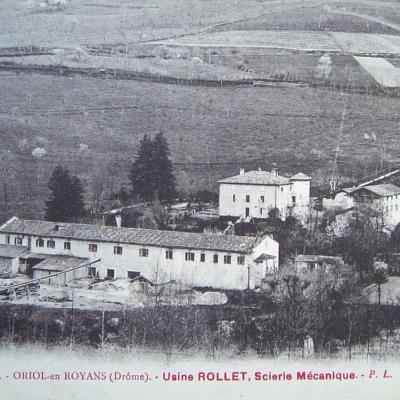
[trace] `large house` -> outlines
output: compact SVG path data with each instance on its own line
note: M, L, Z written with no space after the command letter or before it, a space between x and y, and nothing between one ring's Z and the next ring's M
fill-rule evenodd
M365 215L369 215L373 222L380 224L391 230L400 222L400 187L390 183L383 183L379 184L369 185L341 189L333 199L323 200L323 208L336 210L336 214L335 223L347 223L346 218L354 218L356 213L362 212Z
M6 264L15 271L23 272L34 278L42 278L64 270L70 272L74 267L75 277L96 276L103 278L123 278L134 279L141 276L156 284L174 280L190 287L209 287L227 289L252 289L260 285L266 275L275 271L278 266L279 244L268 235L262 238L217 234L204 234L80 224L27 220L14 217L0 227L0 263L3 252L7 257L15 256L13 260L8 258ZM71 280L73 275L66 275L49 282L63 284ZM98 260L96 264L83 268L79 267Z
M270 210L275 209L279 210L279 217L284 220L290 215L296 216L302 220L306 219L309 213L310 195L310 184L311 178L303 173L299 173L289 178L278 174L278 170L275 167L271 172L259 170L246 172L241 168L239 175L224 179L219 181L219 216L223 218L248 218L263 219L267 218Z
M363 205L365 207L370 207L376 216L381 218L384 225L393 229L400 221L400 187L397 186L390 183L385 183L383 184L379 184L359 187L350 192L349 195L353 200L355 204Z

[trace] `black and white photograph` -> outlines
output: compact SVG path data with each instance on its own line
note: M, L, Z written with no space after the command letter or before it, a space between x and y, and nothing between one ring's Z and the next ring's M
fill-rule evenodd
M10 400L124 399L335 400L398 400L400 385L400 0L0 0L0 391Z

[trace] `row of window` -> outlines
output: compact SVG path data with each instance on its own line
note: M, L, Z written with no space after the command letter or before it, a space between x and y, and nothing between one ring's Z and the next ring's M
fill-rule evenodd
M250 201L250 195L246 195L245 199L248 204ZM260 196L260 200L263 204L265 202L265 198L264 196ZM234 193L232 196L232 201L235 202L236 202L236 196Z
M194 262L195 260L195 253L191 252L186 252L185 255L185 260L188 261ZM224 255L224 264L231 264L232 262L232 256L230 255ZM245 263L245 256L237 256L237 264L240 265L244 265ZM217 254L213 254L213 263L218 263L219 261L219 255ZM205 262L206 258L206 254L201 252L200 257L200 262Z
M245 198L246 203L250 203L250 195L246 195ZM262 195L259 200L262 203L266 202L265 201L265 197L266 196ZM236 202L236 196L234 193L232 196L232 202ZM295 196L292 197L293 202L295 202ZM281 187L280 190L283 191L283 187Z
M185 261L195 261L195 252L185 252ZM146 248L140 248L139 251L139 257L149 257L149 250ZM123 255L123 248L120 246L114 246L114 255ZM169 249L165 251L165 258L169 260L173 260L173 250ZM40 238L36 239L36 247L45 247L45 240ZM47 248L55 249L55 240L49 239L46 243ZM97 252L98 246L95 244L90 243L88 246L88 250L91 252ZM224 255L224 264L232 264L232 255ZM245 265L245 256L237 256L237 265ZM15 237L15 245L22 245L22 237ZM71 250L71 242L64 242L64 250ZM219 254L213 254L213 263L219 263ZM206 254L201 252L200 257L200 262L206 262ZM9 244L10 239L11 238L7 237L7 243Z
M96 267L88 267L88 277L98 277L99 275ZM134 271L127 271L127 278L130 279L134 279L139 277L140 276L140 272ZM115 278L115 269L109 268L106 271L106 277L111 279Z

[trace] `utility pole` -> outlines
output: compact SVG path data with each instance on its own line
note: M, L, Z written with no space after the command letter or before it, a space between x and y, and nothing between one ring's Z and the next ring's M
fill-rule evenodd
M330 183L330 187L331 193L335 192L338 186L338 170L337 165L338 157L340 150L341 139L342 137L344 127L344 123L347 110L347 104L348 96L346 95L342 92L341 95L344 96L343 101L343 105L340 125L338 134L337 143L335 150L335 154L334 161L333 170Z

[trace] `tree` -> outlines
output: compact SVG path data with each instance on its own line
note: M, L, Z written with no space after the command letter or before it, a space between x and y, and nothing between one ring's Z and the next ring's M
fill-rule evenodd
M175 179L173 172L173 169L170 157L170 153L168 144L162 132L159 132L154 139L153 144L153 159L155 163L155 169L156 173L154 177L155 189L158 199L163 200L172 200L176 196Z
M385 271L381 270L376 270L373 276L373 280L376 285L377 285L378 295L378 304L381 305L381 286L388 281L388 278Z
M150 201L153 199L155 190L154 181L155 171L153 155L153 146L152 141L146 134L141 141L136 158L131 168L129 177L132 188L132 193L142 200L146 201Z
M173 174L172 165L170 158L170 151L166 140L161 131L152 141L146 134L141 141L138 152L131 168L129 177L132 188L132 193L141 200L146 201L152 201L156 199L163 200L172 200L176 194L175 182L175 178Z
M388 240L387 236L383 230L383 225L380 223L374 223L377 221L369 214L360 214L357 218L350 221L347 234L342 237L337 238L332 242L332 254L341 254L351 263L356 267L357 272L361 273L361 277L365 278L368 273L372 271L374 257L378 254L384 252L387 246Z
M57 166L54 170L48 184L50 193L46 202L46 212L45 219L49 221L60 222L70 221L75 218L82 216L84 212L83 189L82 184L79 178L75 176L71 176L67 168L63 168L62 166Z

